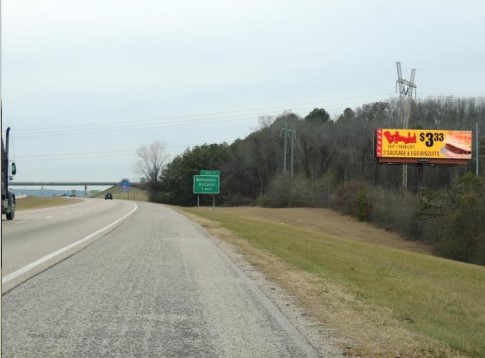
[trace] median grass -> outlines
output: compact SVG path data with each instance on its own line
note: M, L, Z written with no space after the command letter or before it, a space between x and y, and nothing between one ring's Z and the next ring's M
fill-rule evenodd
M56 206L69 205L80 203L81 199L70 198L58 197L50 197L46 198L40 197L29 196L24 198L17 198L16 203L16 210L23 210L43 208Z
M219 208L214 211L204 208L190 208L183 210L222 239L234 244L248 259L271 279L299 298L299 303L324 325L335 329L339 335L346 338L345 350L351 355L369 357L485 357L485 268L438 258L426 253L426 249L400 239L391 234L328 211L311 209L291 209L287 210L252 208Z

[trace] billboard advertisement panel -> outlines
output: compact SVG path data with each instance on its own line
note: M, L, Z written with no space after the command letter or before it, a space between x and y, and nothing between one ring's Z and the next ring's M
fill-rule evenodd
M376 134L376 158L395 158L415 160L451 160L464 161L472 159L472 131L441 130L429 129L377 129Z

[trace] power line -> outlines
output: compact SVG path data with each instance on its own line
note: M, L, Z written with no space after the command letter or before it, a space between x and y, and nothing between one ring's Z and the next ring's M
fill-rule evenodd
M341 107L337 104L331 105L325 105L322 103L340 101L340 102L359 99L375 99L384 95L393 96L389 93L372 95L371 96L351 97L314 102L304 102L299 104L258 108L196 114L153 118L148 119L115 122L109 123L86 125L76 125L57 127L41 127L16 130L16 136L20 138L50 135L54 136L66 134L74 135L113 131L122 131L136 129L149 129L191 126L195 124L215 124L248 119L252 119L259 116L263 110L264 111L287 108L290 106L296 110L309 110L308 105L313 105L323 107L327 109ZM357 105L354 103L346 102L347 106ZM434 94L432 95L439 96L445 94Z
M74 134L83 134L110 131L119 131L137 129L146 129L172 127L178 127L197 124L205 124L229 122L243 119L247 119L252 116L256 117L260 115L262 111L274 110L288 108L288 105L280 106L264 107L249 109L244 109L228 111L165 117L161 117L149 119L126 121L89 125L80 125L56 127L43 127L24 129L16 129L16 136L19 138L51 135ZM308 106L332 107L323 105L324 103L339 102L361 99L372 99L386 95L391 95L388 93L369 96L353 97L330 99L322 101L308 102L298 103L290 106L299 110L308 110Z
M98 151L82 152L60 153L39 154L31 155L17 156L17 159L33 159L40 158L44 159L49 158L64 157L68 157L72 158L73 156L94 155L102 156L105 155L125 153L136 153L136 149L125 149L121 150Z
M45 160L61 160L84 159L100 158L113 157L135 157L137 152L136 147L131 149L112 150L100 151L79 152L61 153L49 153L30 155L21 155L16 157L16 160L22 161ZM184 145L172 146L167 147L167 149L174 149L187 148L197 146L202 144L197 143L193 143Z
M433 97L434 96L472 96L485 97L485 93L475 92L428 92L420 92L421 94Z

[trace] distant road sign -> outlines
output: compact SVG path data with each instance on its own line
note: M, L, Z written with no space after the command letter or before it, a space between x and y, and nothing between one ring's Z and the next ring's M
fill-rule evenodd
M218 170L200 170L200 175L213 175L220 176L220 171Z
M194 175L193 180L193 194L219 194L220 190L220 179L219 175Z
M123 181L119 183L119 184L121 191L125 192L129 192L131 189L131 183L128 181Z

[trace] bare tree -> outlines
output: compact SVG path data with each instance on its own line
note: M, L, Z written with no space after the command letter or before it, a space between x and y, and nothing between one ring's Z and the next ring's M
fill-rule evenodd
M160 177L170 157L167 151L167 147L166 143L158 141L153 141L149 146L145 145L140 146L137 150L138 159L135 166L136 172L141 175L147 185L150 192L153 192L158 190L160 182Z

